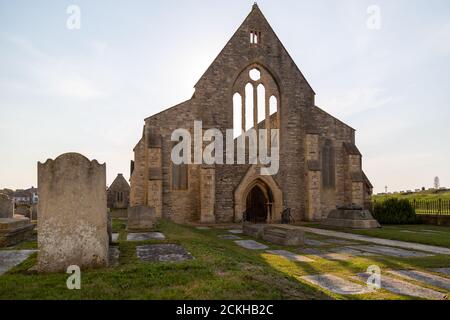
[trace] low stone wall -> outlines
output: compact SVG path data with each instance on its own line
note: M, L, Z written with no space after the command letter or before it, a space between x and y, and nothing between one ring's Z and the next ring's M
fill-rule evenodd
M429 225L448 226L450 226L450 215L417 215L417 217L420 222L421 223Z

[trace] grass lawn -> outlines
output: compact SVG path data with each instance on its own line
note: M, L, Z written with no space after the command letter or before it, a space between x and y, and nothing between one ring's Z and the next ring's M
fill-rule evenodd
M81 290L70 291L66 287L67 274L41 275L28 271L36 262L36 254L0 278L0 299L184 299L200 300L205 299L254 299L259 300L276 299L406 299L383 290L366 295L354 296L337 295L306 283L299 278L304 275L329 273L348 278L357 273L366 271L369 266L377 265L384 269L420 269L444 267L450 267L450 256L436 256L424 258L404 259L389 257L375 257L354 258L343 261L333 261L312 257L314 262L292 262L284 258L259 251L252 251L241 248L232 241L218 239L218 234L228 234L224 229L201 230L164 221L156 228L168 237L164 242L181 244L194 256L194 260L174 264L168 263L145 263L138 260L135 254L135 247L141 243L126 242L125 224L115 220L114 227L116 232L120 232L119 245L121 253L119 266L101 270L92 270L82 271ZM283 249L295 252L298 248L289 248L270 245L271 249ZM162 243L159 240L143 243ZM31 243L21 247L35 247Z
M426 190L428 191L424 191L410 194L400 194L380 195L376 195L372 196L373 200L378 201L385 201L386 199L393 198L413 200L422 201L433 201L441 199L444 200L450 200L450 191L440 192L432 191Z
M345 228L331 227L312 223L314 224L305 224L306 226L330 230L340 231L355 234L365 235L380 238L403 241L419 243L428 245L432 245L450 248L450 227L426 225L392 225L384 226L380 229L366 230L357 230Z

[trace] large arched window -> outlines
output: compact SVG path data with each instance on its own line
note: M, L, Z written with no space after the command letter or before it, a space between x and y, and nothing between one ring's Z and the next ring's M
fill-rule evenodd
M233 90L233 112L234 138L237 138L245 132L253 128L263 129L265 128L269 130L268 134L270 135L270 129L280 129L280 118L279 114L280 102L280 96L277 84L269 72L261 66L257 65L251 65L244 70L239 76L234 85Z

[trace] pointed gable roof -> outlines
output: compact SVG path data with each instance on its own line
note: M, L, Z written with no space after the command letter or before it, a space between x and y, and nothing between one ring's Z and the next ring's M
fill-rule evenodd
M124 178L123 174L118 174L118 175L115 179L111 185L108 189L108 190L114 188L130 188L128 181Z
M262 12L256 2L255 2L252 7L251 11L237 30L222 50L196 84L195 87L196 88L204 81L208 81L208 75L212 73L215 66L220 63L221 58L225 55L228 48L233 44L240 41L237 40L242 32L244 32L248 35L247 39L250 39L250 34L248 33L255 23L259 27L263 26L264 29L267 30L277 43L281 47L283 52L291 61L291 62L302 78L306 83L312 92L315 94L314 90L306 79L303 74L294 61L289 53L286 49ZM267 34L263 36L267 38Z

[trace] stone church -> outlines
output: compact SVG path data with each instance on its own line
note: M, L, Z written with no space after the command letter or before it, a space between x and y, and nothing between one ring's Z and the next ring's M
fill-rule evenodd
M321 221L327 218L329 212L337 207L355 206L368 208L371 200L372 187L362 169L362 156L355 144L355 130L316 106L314 91L281 42L256 4L245 20L195 86L195 92L191 99L146 119L142 136L134 149L134 159L131 163L131 183L130 206L149 206L155 209L157 216L167 218L179 223L195 222L200 223L226 223L246 221L261 223L277 223L281 221L283 212L289 210L294 221ZM186 164L176 165L172 162L171 153L174 143L170 138L174 130L181 128L194 132L194 121L202 121L204 131L215 127L226 135L226 129L233 129L241 134L252 128L264 127L268 130L279 129L279 172L274 176L261 175L259 164L230 165L224 164Z

